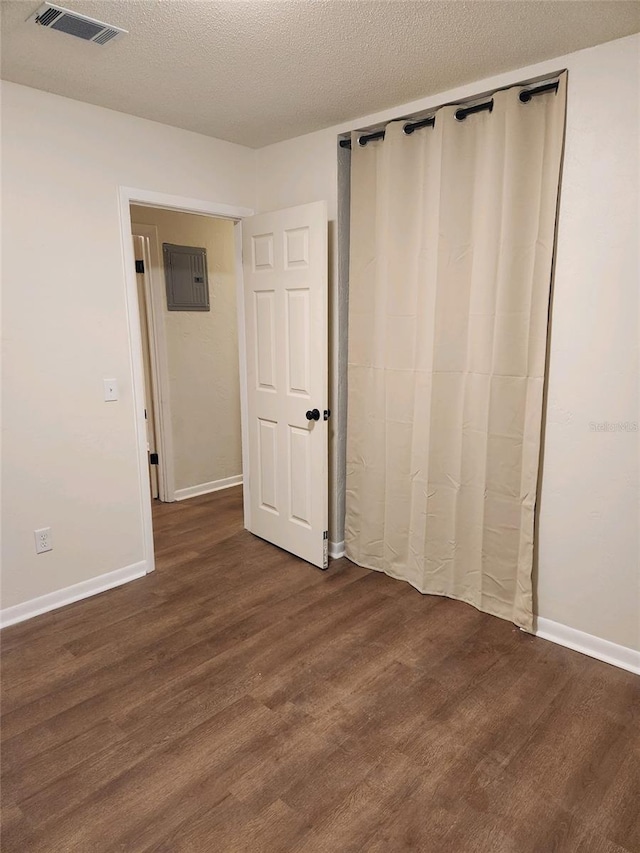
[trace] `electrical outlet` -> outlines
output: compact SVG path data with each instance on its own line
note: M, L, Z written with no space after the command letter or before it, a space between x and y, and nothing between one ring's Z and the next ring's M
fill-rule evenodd
M53 547L52 540L52 532L50 527L39 529L34 531L36 546L36 553L41 553L51 551Z

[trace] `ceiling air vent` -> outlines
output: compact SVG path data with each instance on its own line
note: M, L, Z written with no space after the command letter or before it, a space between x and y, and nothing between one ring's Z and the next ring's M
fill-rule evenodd
M30 16L29 21L33 21L38 25L65 33L103 46L128 32L118 27L104 23L61 7L45 3Z

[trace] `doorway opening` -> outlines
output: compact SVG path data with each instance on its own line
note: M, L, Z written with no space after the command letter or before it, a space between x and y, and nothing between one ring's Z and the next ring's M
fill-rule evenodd
M165 467L153 477L149 470L151 443L166 447L167 424L175 422L172 404L168 415L161 394L147 405L143 351L144 322L149 340L148 381L152 395L157 336L148 324L157 314L161 299L141 312L138 294L148 286L156 290L150 235L142 233L132 235L132 215L147 215L150 208L195 215L196 220L213 217L233 221L239 384L243 525L248 531L318 567L328 567L328 421L331 414L328 402L328 308L327 209L324 201L254 215L251 210L121 186L119 193L137 446L139 495L142 524L144 561L147 573L155 568L152 494L158 494L157 504L167 506L160 498L171 493L171 471L167 472L167 459L174 461L174 498L208 498L208 490L231 485L225 477L184 485L181 496L176 478L176 456L165 453ZM193 261L190 289L185 298L184 281L176 288L172 270L170 287L166 275L163 294L167 308L206 312L211 307L204 287L204 264ZM165 242L162 252L180 255L172 264L183 265L185 256L206 252L199 239L197 246ZM150 257L151 283L137 277L135 262L134 237L143 237L139 252ZM159 224L133 221L133 225L158 228L156 258L160 251ZM200 366L196 359L188 376L199 374ZM153 431L146 416L153 419ZM163 387L159 377L155 387Z
M130 204L132 244L135 262L144 388L144 409L149 485L154 525L162 504L191 499L242 484L243 479L235 235L234 220L146 205Z
M249 478L249 460L247 451L246 358L243 281L242 272L242 220L253 215L251 209L143 189L121 186L119 190L120 219L128 321L128 331L131 348L131 373L137 444L138 493L141 522L143 561L147 574L155 570L155 557L151 491L149 480L149 454L145 408L145 388L138 286L132 231L131 206L138 206L224 219L232 222L234 232L237 324L242 443L242 478ZM250 519L247 490L243 490L243 526L249 529ZM165 430L158 440L162 441L169 433ZM153 276L153 264L149 264Z

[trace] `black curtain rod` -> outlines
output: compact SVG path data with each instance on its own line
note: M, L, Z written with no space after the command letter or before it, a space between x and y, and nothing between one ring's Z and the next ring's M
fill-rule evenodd
M553 81L555 82L548 83L533 89L526 89L520 92L519 99L522 103L526 103L530 101L532 97L538 95L553 91L555 93L558 91L559 81Z
M555 81L535 88L525 89L519 93L519 100L523 103L527 103L535 96L551 92L557 92L559 82ZM467 107L462 107L455 111L455 118L459 121L463 121L469 115L484 111L493 111L493 98L488 101ZM403 129L405 134L410 135L416 130L426 127L433 127L435 123L435 116L431 116L425 119L406 123ZM385 138L385 129L368 134L364 134L358 138L359 145L364 147L369 142ZM339 139L339 147L351 149L351 139Z

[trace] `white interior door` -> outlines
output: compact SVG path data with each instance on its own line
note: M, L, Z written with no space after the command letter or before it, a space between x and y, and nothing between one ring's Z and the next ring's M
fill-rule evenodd
M145 393L145 416L147 435L147 446L149 455L158 453L155 429L154 403L152 389L149 324L145 277L146 272L137 272L139 311L141 330ZM158 470L157 465L149 463L149 472L151 495L152 499L157 499L159 495ZM145 263L144 236L132 235L136 264L140 262Z
M328 566L328 374L327 351L328 346L327 221L326 202L318 202L243 219L243 260L247 373L247 402L250 509L248 529L255 534L323 569Z

